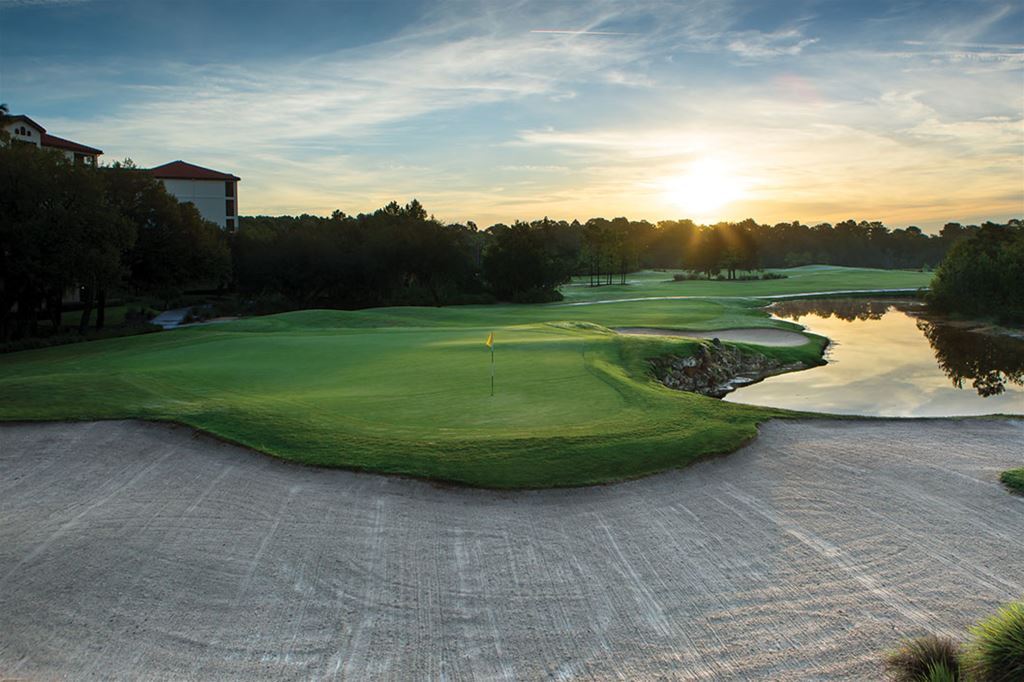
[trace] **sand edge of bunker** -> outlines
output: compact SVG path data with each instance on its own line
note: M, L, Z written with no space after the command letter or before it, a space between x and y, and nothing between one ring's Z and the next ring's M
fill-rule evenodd
M649 327L616 327L612 329L617 333L629 336L663 336L702 339L715 339L736 343L746 343L765 346L778 347L799 347L809 342L808 337L798 332L768 327L742 327L713 330L676 329Z
M0 420L0 433L7 429L62 424L76 424L114 426L127 423L175 430L185 429L193 440L209 439L214 444L238 448L258 457L267 459L298 470L347 472L351 474L385 479L414 481L432 488L485 491L502 494L531 493L562 490L566 491L618 486L648 479L671 475L703 462L727 458L754 444L761 435L764 428L775 422L791 423L833 421L840 423L890 424L960 422L999 421L1024 423L1024 415L1003 414L927 417L885 417L785 411L780 410L778 414L757 423L755 433L730 450L705 453L678 465L610 480L588 483L506 487L477 484L463 481L431 477L399 472L390 472L355 466L316 464L275 454L193 424L177 419L118 418L102 419L34 419ZM1009 492L1023 495L1012 488L1007 486Z

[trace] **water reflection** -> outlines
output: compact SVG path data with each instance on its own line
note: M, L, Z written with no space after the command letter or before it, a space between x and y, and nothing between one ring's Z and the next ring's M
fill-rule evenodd
M849 298L847 299L837 298L835 299L801 299L774 303L769 309L776 317L797 321L809 315L814 315L826 319L833 317L844 321L879 319L892 308L906 310L923 308L923 304L914 301Z
M823 319L834 318L846 321L880 320L887 312L897 311L916 318L916 324L930 344L940 368L957 388L962 388L968 380L981 397L1003 394L1008 382L1024 387L1024 340L1000 334L984 333L981 325L952 321L939 316L929 316L926 307L920 301L865 299L809 299L776 303L770 308L776 317L798 321L807 316L815 316Z
M771 312L779 318L792 320L834 341L827 352L828 366L770 378L763 382L737 391L726 398L731 401L812 411L889 416L940 416L1024 412L1024 339L989 333L982 326L955 322L931 315L920 301L884 299L818 299L788 301L772 305Z
M964 382L969 381L979 395L986 397L1002 394L1008 383L1024 386L1024 342L1013 338L992 334L981 335L978 331L959 328L947 323L939 322L920 317L916 323L931 345L939 366L957 388L963 388Z

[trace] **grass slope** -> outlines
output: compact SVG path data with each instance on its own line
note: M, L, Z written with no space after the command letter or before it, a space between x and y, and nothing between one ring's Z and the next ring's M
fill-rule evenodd
M587 305L512 305L441 308L387 308L359 311L304 311L150 335L15 353L0 357L0 420L36 420L131 418L179 421L283 458L311 464L402 474L498 488L583 485L631 478L686 464L702 456L729 452L756 434L756 424L782 412L729 403L666 389L647 375L646 359L657 355L691 353L700 341L662 337L622 337L606 328L619 325L714 329L741 326L793 326L772 320L750 299L662 300ZM817 360L825 339L811 337L803 347L759 349L787 360ZM496 331L497 395L489 397L489 354L483 342L490 330ZM728 284L735 293L762 282Z

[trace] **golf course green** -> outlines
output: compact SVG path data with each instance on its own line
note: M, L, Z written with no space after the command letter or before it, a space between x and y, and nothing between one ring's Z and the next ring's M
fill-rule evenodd
M736 404L667 389L648 375L647 358L669 354L688 355L704 342L684 338L623 336L610 328L636 326L699 330L760 327L799 328L767 317L757 296L869 288L927 287L929 273L817 267L792 269L785 280L740 282L672 282L672 273L647 272L630 275L628 285L593 288L567 285L565 304L384 308L356 311L309 310L152 334L0 355L0 420L87 420L132 418L180 422L281 458L309 464L406 475L495 488L574 486L634 478L733 450L755 435L758 422L791 413ZM809 335L804 346L756 348L783 361L816 363L827 340ZM484 342L491 331L495 336L495 395L490 395L491 354ZM605 299L712 295L708 298L599 302Z

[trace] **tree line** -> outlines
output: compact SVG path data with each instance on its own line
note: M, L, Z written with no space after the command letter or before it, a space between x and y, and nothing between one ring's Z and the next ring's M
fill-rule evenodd
M82 334L94 323L96 330L104 328L106 305L111 293L153 296L167 300L184 287L206 282L221 287L229 283L232 263L227 235L214 224L203 219L192 204L180 204L157 179L135 168L130 161L98 169L70 162L59 152L0 139L0 341L39 335L40 321L47 321L49 331L60 330L67 301L77 299L74 306L82 308L77 327Z
M309 215L274 217L243 217L235 240L234 263L239 290L251 296L275 294L305 305L443 304L492 300L533 302L557 299L557 287L577 275L593 286L626 283L626 274L642 269L685 269L709 278L737 279L738 272L813 264L885 268L930 268L936 266L954 243L983 229L999 229L993 222L982 226L947 223L938 235L930 235L917 228L891 229L878 222L848 220L837 224L804 225L798 222L767 225L752 220L701 226L690 220L652 222L597 218L584 222L547 219L479 228L474 224L445 224L428 215L416 200L403 207L394 202L374 213L349 216L337 211L329 218Z
M593 286L626 283L626 274L641 269L683 269L707 278L738 279L738 272L811 264L914 269L936 266L952 246L973 235L1002 234L1021 227L1020 220L978 226L947 223L936 236L914 227L893 230L879 222L849 220L810 226L797 222L769 225L750 220L702 225L689 220L647 221L595 218L583 222L547 219L479 228L473 223L446 223L435 218L415 199L404 205L393 202L373 212L351 216L336 210L331 216L242 216L237 233L229 234L203 219L193 205L179 203L156 179L127 161L96 169L73 164L60 153L0 140L0 341L36 334L40 319L59 328L69 291L80 294L79 330L104 326L104 310L112 292L124 296L149 296L169 304L182 290L203 288L235 293L255 311L293 308L546 301L559 299L558 287L577 275Z

